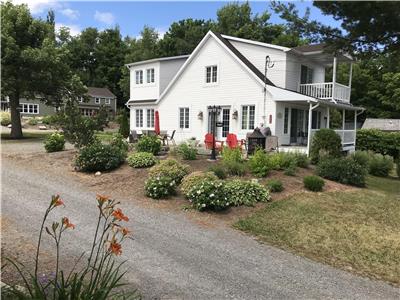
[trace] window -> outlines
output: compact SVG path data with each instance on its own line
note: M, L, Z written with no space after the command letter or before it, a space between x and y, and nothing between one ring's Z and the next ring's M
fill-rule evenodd
M320 129L321 127L321 112L319 111L312 111L312 129Z
M111 101L111 99L109 98L105 98L105 104L110 105Z
M39 114L39 104L33 104L25 103L21 103L20 106L20 111L21 113L30 114Z
M138 70L136 71L135 72L136 84L143 84L143 70Z
M86 108L84 108L80 110L82 115L85 116L89 117L94 115L96 114L95 110Z
M284 115L284 134L287 134L288 133L288 129L289 113L289 108L285 108Z
M146 71L147 83L154 83L155 81L155 75L154 77L155 72L154 68L150 68L152 69L147 69Z
M96 97L95 100L95 104L100 104L100 98Z
M300 83L302 84L313 83L313 69L303 65L301 65L301 74Z
M217 73L218 72L217 67L216 65L212 66L207 66L206 69L206 83L216 83L218 78Z
M147 109L147 127L149 128L153 128L154 126L154 109Z
M255 121L255 107L254 105L250 105L248 106L242 106L242 128L243 130L247 130L254 129Z
M83 101L83 97L81 96L79 97L78 98L78 102L82 103Z
M183 129L185 129L189 128L189 108L179 108L179 127Z
M137 109L136 112L136 127L138 128L143 127L143 110L141 109Z

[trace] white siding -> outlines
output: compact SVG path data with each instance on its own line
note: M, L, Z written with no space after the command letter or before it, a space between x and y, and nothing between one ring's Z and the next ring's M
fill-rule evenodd
M231 40L231 44L235 47L255 66L264 74L265 70L265 59L268 54L270 56L271 60L274 64L273 68L268 69L267 77L277 86L285 88L286 86L286 79L285 75L286 71L286 53L281 50L270 48L265 47Z
M258 126L262 119L263 95L263 90L260 84L255 80L251 74L236 62L234 58L214 39L210 38L197 55L187 67L159 104L158 109L160 113L160 124L161 130L168 130L169 134L173 130L177 130L174 140L181 141L194 136L203 142L204 136L207 132L208 122L208 116L207 105L214 105L229 106L231 110L230 117L230 132L237 134L239 138L245 138L247 131L241 129L241 105L255 105L256 114L255 119L255 126ZM218 84L210 85L205 84L205 67L211 65L218 65ZM190 111L190 129L179 129L179 107L189 107ZM272 115L274 120L275 112L275 105L270 96L266 106L267 116ZM238 112L238 119L233 121L232 114L236 109ZM203 112L203 117L201 121L198 117L199 112ZM275 121L271 124L266 124L274 131L272 127Z
M175 75L186 60L188 58L183 58L181 59L176 59L172 60L160 61L160 89L159 91L161 96L162 93Z
M160 85L160 65L159 61L154 63L143 64L136 66L132 66L130 69L130 100L139 100L158 99L159 95ZM146 83L146 69L151 69L149 68L154 68L155 72L155 83ZM136 79L135 72L138 70L143 70L143 84L136 85Z

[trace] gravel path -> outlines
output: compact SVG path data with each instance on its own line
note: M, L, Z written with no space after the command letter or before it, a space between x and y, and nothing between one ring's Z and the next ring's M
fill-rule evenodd
M400 290L385 283L355 276L349 273L299 257L278 249L262 244L239 232L229 228L206 228L194 223L185 217L184 213L169 213L164 210L148 209L136 206L128 199L120 199L125 213L131 218L130 225L134 234L134 240L125 243L121 260L127 260L126 266L128 270L126 278L133 286L138 287L145 299L319 299L323 298L348 299L400 299ZM68 207L57 210L57 217L68 215L77 228L65 235L64 246L67 255L79 255L84 249L88 249L94 230L96 215L95 196L77 181L35 173L28 168L17 165L12 160L2 158L2 218L14 220L14 226L28 238L35 240L42 216L51 194L60 193Z

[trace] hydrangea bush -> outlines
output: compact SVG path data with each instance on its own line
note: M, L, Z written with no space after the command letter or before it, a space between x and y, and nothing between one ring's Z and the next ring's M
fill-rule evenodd
M230 201L234 206L238 206L242 205L251 206L258 202L265 202L270 200L270 195L267 189L255 181L244 181L236 179L225 183L225 188L227 196Z
M148 152L138 152L132 154L128 156L127 161L130 166L134 168L145 168L150 167L156 164L157 161L153 154Z
M183 178L182 183L181 181L180 189L186 197L188 193L193 186L205 180L208 181L214 181L218 180L218 178L214 173L210 172L205 172L198 171L191 173Z
M149 197L155 199L167 198L171 195L175 194L176 183L175 180L170 177L164 176L152 176L146 181L145 186L145 194Z
M187 196L193 207L200 211L207 210L222 210L228 208L231 204L222 181L202 181L192 187L188 193Z

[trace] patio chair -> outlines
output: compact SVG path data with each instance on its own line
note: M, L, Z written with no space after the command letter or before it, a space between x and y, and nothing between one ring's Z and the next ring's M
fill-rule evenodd
M279 152L279 149L278 136L273 136L271 135L266 137L266 142L265 147L266 151L270 152L273 151Z
M244 146L246 145L246 141L243 139L242 138L239 142L236 134L230 133L227 135L226 142L229 148L231 148L231 149L239 147L242 148L243 144Z
M213 134L209 133L208 132L205 136L205 140L204 141L206 149L211 150L213 147ZM224 141L219 141L215 140L215 147L218 151L222 150Z
M131 130L129 136L129 143L134 143L138 141L138 135L136 130Z
M167 135L166 134L165 140L167 141L167 145L169 146L169 142L173 142L172 143L175 147L176 145L174 138L174 137L176 130L173 130L171 136Z

